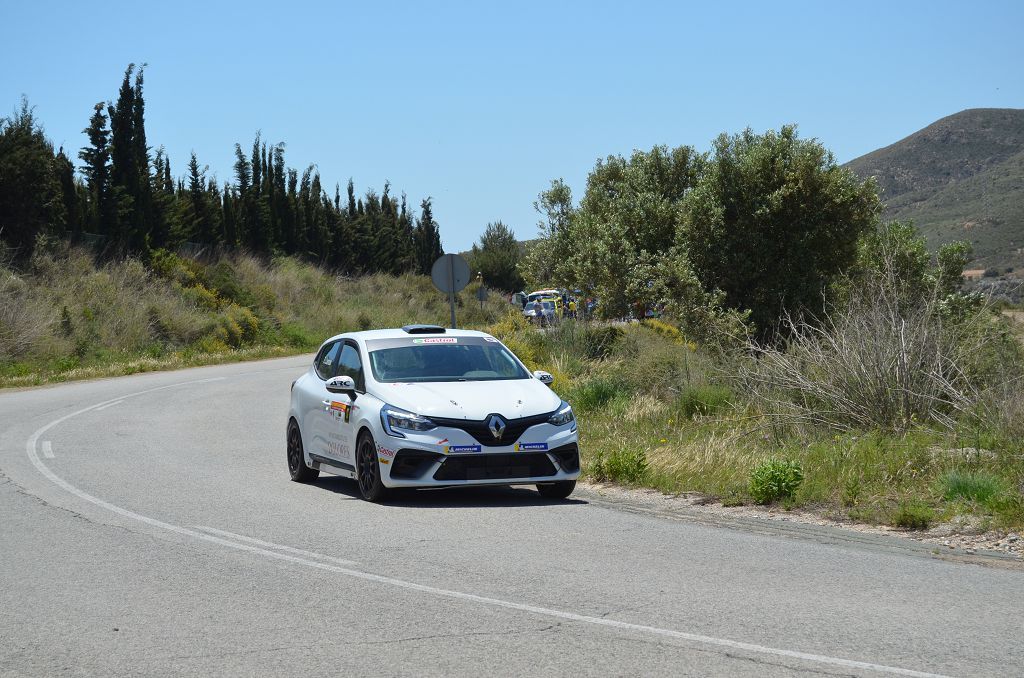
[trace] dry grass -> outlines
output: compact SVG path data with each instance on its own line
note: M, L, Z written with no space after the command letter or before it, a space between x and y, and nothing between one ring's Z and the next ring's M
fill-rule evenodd
M18 359L34 351L49 334L56 318L53 308L40 301L36 292L25 281L7 271L0 271L0 363Z
M652 450L648 460L656 471L657 482L663 489L682 488L701 491L715 496L735 496L744 493L749 470L766 454L753 439L743 433L742 427L718 424L697 426L690 430L683 431Z
M934 425L951 431L962 419L974 416L985 392L1015 374L993 374L992 364L984 364L987 357L998 359L989 309L971 309L971 317L948 320L938 299L910 305L881 293L859 296L841 308L830 308L818 323L787 319L790 338L784 347L750 344L750 351L755 357L741 374L743 384L766 413L792 421L803 421L840 430L873 429L904 431L919 425Z
M162 253L155 255L151 268L133 259L98 264L86 250L56 246L38 251L27 270L16 271L0 267L0 386L13 386L206 364L221 356L225 362L243 357L286 354L311 350L329 335L346 331L398 326L412 322L448 323L447 302L426 277L377 275L358 278L340 277L289 257L266 261L242 253L211 261L199 261ZM474 296L477 286L472 285L460 295L458 313L459 326L481 327L500 318L509 309L506 302L494 294L481 308Z

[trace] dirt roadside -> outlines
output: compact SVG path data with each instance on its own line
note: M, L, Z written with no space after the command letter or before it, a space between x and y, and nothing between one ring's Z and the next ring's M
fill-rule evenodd
M780 507L744 506L726 507L698 493L666 495L655 490L591 483L580 483L574 496L598 505L712 526L732 528L764 534L783 535L828 543L849 543L885 551L901 551L919 555L999 567L1024 570L1024 535L1006 531L984 531L979 523L969 520L960 520L939 524L927 530L917 531L837 520L815 511L806 509L786 510Z

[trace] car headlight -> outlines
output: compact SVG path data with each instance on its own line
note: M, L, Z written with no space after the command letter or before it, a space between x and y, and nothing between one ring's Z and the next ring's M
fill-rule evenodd
M383 428L389 435L400 438L405 437L399 430L418 431L427 431L437 427L430 419L386 404L381 410L380 415Z
M574 415L571 406L563 400L559 409L548 419L548 423L557 426L562 426L574 421Z

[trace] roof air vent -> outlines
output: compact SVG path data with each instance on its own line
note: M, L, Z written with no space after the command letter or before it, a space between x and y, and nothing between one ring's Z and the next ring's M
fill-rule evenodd
M402 326L403 331L409 334L430 334L445 333L446 329L443 327L435 325L417 324Z

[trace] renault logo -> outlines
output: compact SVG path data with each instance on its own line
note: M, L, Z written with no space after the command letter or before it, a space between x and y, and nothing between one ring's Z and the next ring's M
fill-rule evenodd
M489 429L496 440L500 440L502 437L507 424L501 416L495 414L491 416L488 422Z

